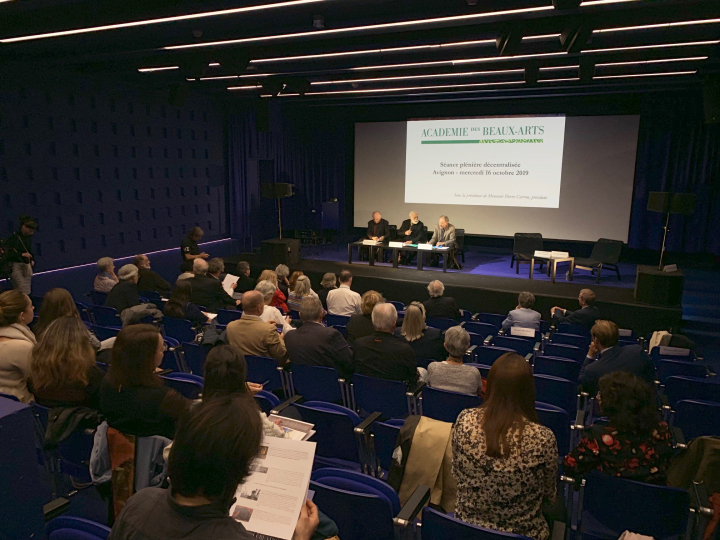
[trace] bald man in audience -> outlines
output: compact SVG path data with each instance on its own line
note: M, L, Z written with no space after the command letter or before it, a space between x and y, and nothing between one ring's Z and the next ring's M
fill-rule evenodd
M242 299L242 308L243 312L241 319L230 322L227 328L227 337L230 344L239 348L245 356L250 355L274 358L281 367L288 361L288 353L284 343L284 338L277 330L274 321L265 322L261 319L264 309L264 297L260 292L252 290L244 293ZM255 383L264 381L251 381Z

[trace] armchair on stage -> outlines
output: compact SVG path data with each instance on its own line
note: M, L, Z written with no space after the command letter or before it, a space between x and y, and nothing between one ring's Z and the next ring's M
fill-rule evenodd
M602 238L594 245L590 258L575 258L575 269L579 268L590 271L596 278L596 283L600 282L601 272L603 268L608 268L615 271L618 279L621 280L621 276L617 264L620 258L623 242L618 240L614 240Z
M511 259L511 269L515 263L516 274L519 274L519 270L520 264L530 264L535 252L544 250L543 241L543 237L541 233L515 233L514 240L513 253ZM542 269L544 262L538 261L540 265L540 269Z

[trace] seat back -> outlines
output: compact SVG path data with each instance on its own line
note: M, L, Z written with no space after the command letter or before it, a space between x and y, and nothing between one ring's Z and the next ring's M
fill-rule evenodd
M495 336L492 342L494 346L510 349L516 352L522 356L526 356L533 352L534 342L517 337L503 336Z
M513 253L528 256L532 256L536 250L543 251L543 238L541 233L515 233L514 238Z
M93 326L92 331L98 339L98 340L103 341L117 336L120 330L120 327L109 328L111 327L97 326Z
M570 425L572 420L568 412L561 408L544 402L536 401L535 406L540 424L550 429L556 437L558 448L558 453L561 458L569 453L570 449L571 430Z
M107 298L107 293L96 291L91 291L90 296L92 302L94 306L103 306Z
M587 336L572 334L560 333L562 332L557 332L552 335L551 342L555 344L560 344L569 345L580 348L585 348L589 347L590 340Z
M500 327L501 329L502 323L506 317L505 315L490 313L478 313L478 321L494 325L499 332Z
M312 439L317 443L316 456L347 461L361 463L358 443L353 429L361 422L359 416L353 411L342 406L330 403L315 401L307 401L302 404L294 404L299 412L303 421L314 424L315 433Z
M172 372L161 376L165 386L174 389L182 395L191 400L198 399L203 389L203 378L199 376L185 373Z
M474 408L480 405L482 401L479 396L449 391L426 386L423 388L420 402L423 416L435 419L444 422L455 423L459 414L464 410L470 408Z
M665 391L671 406L674 407L681 399L693 399L720 403L720 383L713 380L708 380L700 378L677 376L669 376L665 382Z
M508 353L514 353L516 352L512 349L494 346L485 346L479 347L475 350L475 359L476 363L483 364L491 366L501 355Z
M697 378L706 378L707 370L704 365L688 361L672 360L664 359L659 361L656 367L656 374L659 381L664 384L668 377L673 376L681 376Z
M180 342L193 342L196 336L192 322L188 320L168 317L163 317L163 322L164 333L168 336L173 338Z
M577 381L582 365L582 364L573 360L569 359L547 356L539 356L535 358L533 369L534 374L539 374L550 375L566 379L572 381Z
M254 397L256 402L259 406L262 412L263 412L268 416L272 410L280 404L280 399L276 396L270 392L262 390L255 394Z
M426 320L426 325L429 327L436 328L442 330L446 330L459 324L458 322L452 319L448 318L432 317L427 317Z
M217 309L217 323L220 324L226 325L235 320L240 319L242 315L242 311L238 310L233 310Z
M674 538L684 535L688 523L690 498L686 490L642 483L603 474L597 471L591 471L587 476L584 490L582 520L583 532L592 535L588 525L592 522L606 528L603 532L613 538L618 537L627 530L659 539Z
M204 376L204 369L207 353L206 349L202 346L196 343L187 342L183 342L182 347L185 363L190 372L196 375Z
M48 540L107 540L110 533L110 527L83 518L68 516L60 516L47 523L45 531Z
M326 316L326 324L329 326L346 326L350 318L347 316L335 315L328 313Z
M406 307L405 306L402 302L390 300L387 300L386 302L393 305L399 313L399 311L405 311Z
M82 321L89 323L93 322L90 309L91 309L89 305L79 302L74 302Z
M487 379L491 366L483 364L477 363L467 363L464 365L468 365L476 368L480 371L481 375L484 379Z
M494 335L498 332L498 327L493 324L488 323L484 322L468 321L462 327L468 332L478 334L484 339L489 336Z
M293 388L295 393L299 394L309 401L332 402L339 402L343 400L343 397L339 381L340 377L335 369L328 367L297 364L291 364L291 373Z
M347 330L346 326L342 325L336 325L331 327L336 329L344 337L342 338L347 338Z
M585 336L589 339L591 338L590 329L586 327L578 325L567 323L560 323L557 329L557 332L561 333L578 335Z
M458 249L463 250L464 248L465 234L465 230L456 228L455 231L457 247Z
M96 325L108 327L121 327L122 323L120 315L116 309L111 307L110 307L96 305L91 308L92 310L93 319Z
M688 440L701 436L709 436L720 437L720 403L698 400L679 400L675 406L675 413L673 417L673 425L681 429L685 438Z
M400 430L404 424L404 420L398 419L391 419L384 422L379 421L372 424L372 437L375 454L382 470L389 471L392 464L392 455L395 449Z
M470 338L470 345L479 348L484 346L484 340L485 340L487 336L484 336L480 334L478 334L474 332L468 332L468 334Z
M601 238L595 243L591 254L590 259L594 261L598 261L603 263L616 264L620 257L623 245L623 241Z
M412 412L408 408L407 388L404 382L387 380L355 374L351 385L355 403L359 409L368 412L380 411L384 417L393 418L404 417Z
M574 418L577 408L577 382L564 379L549 375L534 375L536 390L536 400L559 407L567 412Z
M650 354L653 364L657 366L660 360L665 359L669 360L686 361L695 361L697 357L692 350L686 349L687 354L670 354L666 352L662 352L663 347L656 346L650 350Z
M261 384L266 383L264 389L271 391L279 389L283 389L283 384L276 359L252 355L245 356L248 369L247 380L254 383Z
M167 348L163 355L163 359L161 365L162 369L170 369L174 372L186 372L186 369L179 352L179 342L171 337L163 336L163 339Z
M434 540L531 540L524 536L506 532L497 531L464 522L448 514L442 513L430 507L424 507L422 514L422 532L423 538L428 538Z
M578 362L583 362L588 351L584 349L570 345L551 343L546 343L543 349L543 355L572 359Z

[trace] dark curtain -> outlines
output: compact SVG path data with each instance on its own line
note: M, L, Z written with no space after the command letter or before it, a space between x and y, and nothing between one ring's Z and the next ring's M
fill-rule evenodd
M644 99L641 115L636 172L629 241L630 247L640 249L660 249L663 233L664 215L646 211L649 191L689 192L697 194L697 208L691 216L671 215L666 249L670 251L691 253L704 252L720 255L720 188L720 125L711 125L703 123L702 95L698 93L688 93L680 95L662 96Z
M229 161L231 236L244 241L246 250L257 248L261 240L278 237L278 221L277 204L274 199L261 199L258 160L272 160L274 165L274 178L276 182L292 183L295 187L295 196L282 199L283 230L320 228L321 203L335 197L340 201L340 223L343 230L346 171L348 152L352 152L352 136L348 134L348 124L344 119L324 115L321 111L283 110L283 103L270 105L270 131L265 133L257 129L257 110L252 106L231 115L228 122L228 157Z

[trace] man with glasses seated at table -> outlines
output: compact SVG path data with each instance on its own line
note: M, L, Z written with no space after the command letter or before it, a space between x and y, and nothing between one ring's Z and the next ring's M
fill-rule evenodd
M409 219L404 220L398 232L398 240L404 242L405 245L413 244L426 243L427 239L423 222L419 220L418 212L412 211L409 214ZM400 264L412 264L416 254L415 252L408 252L399 254L399 260Z
M380 212L376 211L372 215L372 219L368 222L368 226L365 237L362 239L367 239L374 240L380 243L387 243L390 236L389 225L388 221L382 218ZM380 250L376 250L375 255L377 259Z
M456 239L455 227L449 223L449 217L445 215L439 217L438 224L435 226L433 235L429 243L434 246L440 247L445 246L448 248L446 253L443 253L443 256L448 258L448 267L452 268L461 269L462 267L457 260L455 255L458 245ZM431 266L439 266L439 256L433 253Z

